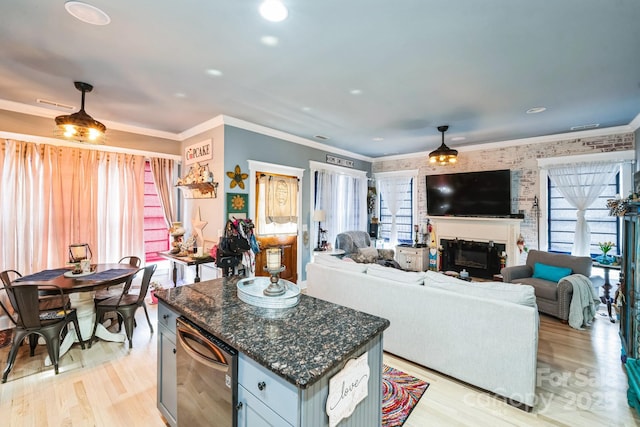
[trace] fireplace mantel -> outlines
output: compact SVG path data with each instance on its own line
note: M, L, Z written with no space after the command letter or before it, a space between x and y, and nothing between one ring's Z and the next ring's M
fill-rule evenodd
M517 239L520 234L520 225L523 220L519 218L459 217L428 217L433 225L438 245L440 244L440 239L456 239L484 242L492 241L505 244L507 255L506 265L516 265L520 257L520 253L517 244Z

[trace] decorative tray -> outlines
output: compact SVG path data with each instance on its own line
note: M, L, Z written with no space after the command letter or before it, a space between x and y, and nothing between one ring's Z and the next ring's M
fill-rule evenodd
M287 308L292 307L298 304L300 299L300 290L298 286L284 279L279 279L280 283L285 286L286 290L284 294L279 296L265 296L263 292L270 284L270 277L253 277L242 279L237 282L237 294L239 299L246 303L257 307L278 309L279 308Z

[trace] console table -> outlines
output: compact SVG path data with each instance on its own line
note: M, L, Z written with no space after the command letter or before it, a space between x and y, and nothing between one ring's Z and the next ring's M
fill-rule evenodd
M179 256L175 254L171 254L170 252L158 252L158 255L166 259L171 261L173 265L172 274L172 278L175 288L177 285L177 264L181 264L187 266L195 265L195 275L194 282L196 283L200 282L199 269L200 264L203 264L215 262L215 259L209 256L195 258L191 256Z

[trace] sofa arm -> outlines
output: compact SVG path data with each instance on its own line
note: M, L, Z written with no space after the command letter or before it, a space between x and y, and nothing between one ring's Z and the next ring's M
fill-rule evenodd
M518 266L513 266L502 268L501 273L503 277L503 282L509 283L513 283L515 280L532 276L533 272L532 268L526 265L516 265Z
M572 295L573 293L573 285L567 280L561 279L559 283L557 288L558 304L558 318L562 320L567 321L569 317L569 313Z

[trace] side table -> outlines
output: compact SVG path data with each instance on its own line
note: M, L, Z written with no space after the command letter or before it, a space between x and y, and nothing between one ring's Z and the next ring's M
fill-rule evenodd
M429 255L429 247L424 247L404 246L400 245L396 247L396 260L402 269L412 271L424 271L428 269Z
M610 295L610 291L612 287L609 277L609 270L621 270L621 266L612 264L603 264L594 260L593 267L599 268L603 269L604 273L603 295L604 296L600 297L602 303L607 305L607 310L610 322L615 323L615 320L612 316L612 307L613 299Z
M159 252L157 254L166 259L171 261L173 265L172 278L174 283L174 287L178 286L177 285L177 263L187 266L195 265L195 275L194 282L196 283L200 282L199 269L200 264L210 263L215 261L215 259L209 256L199 258L195 258L190 256L179 256L172 254L168 252Z

